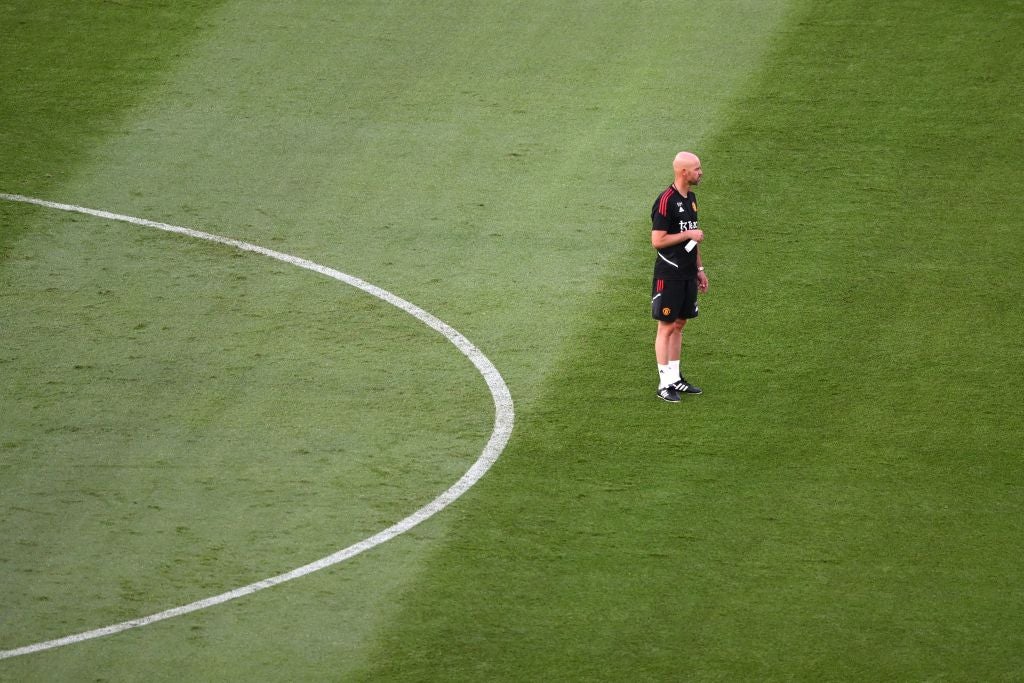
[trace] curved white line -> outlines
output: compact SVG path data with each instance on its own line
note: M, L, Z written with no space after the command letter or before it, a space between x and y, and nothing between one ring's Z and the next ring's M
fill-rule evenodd
M459 332L436 317L402 298L353 276L304 259L240 241L187 228L104 211L0 192L0 199L93 216L171 232L226 245L245 251L253 252L328 276L362 290L408 313L440 333L459 349L476 367L483 376L491 393L495 407L495 421L491 435L480 456L459 480L429 503L405 518L372 536L328 556L292 570L221 594L147 616L68 636L0 652L0 659L24 655L114 634L211 607L301 577L342 562L398 536L446 508L476 483L492 466L508 443L514 423L513 402L508 388L496 367L478 348Z

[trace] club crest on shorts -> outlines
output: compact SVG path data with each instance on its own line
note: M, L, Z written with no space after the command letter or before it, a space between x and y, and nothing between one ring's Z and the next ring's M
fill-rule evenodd
M662 315L665 316L669 316L671 313L671 308L665 307L663 308L662 309Z

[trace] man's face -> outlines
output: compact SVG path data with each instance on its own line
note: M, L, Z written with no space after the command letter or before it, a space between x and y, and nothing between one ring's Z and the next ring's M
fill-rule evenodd
M687 177L690 185L699 185L703 174L699 160L687 168Z

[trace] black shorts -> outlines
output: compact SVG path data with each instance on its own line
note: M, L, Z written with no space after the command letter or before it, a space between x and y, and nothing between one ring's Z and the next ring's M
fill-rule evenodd
M698 283L696 279L680 280L670 280L654 279L652 287L652 318L669 323L681 318L690 319L698 316L698 307L697 303Z

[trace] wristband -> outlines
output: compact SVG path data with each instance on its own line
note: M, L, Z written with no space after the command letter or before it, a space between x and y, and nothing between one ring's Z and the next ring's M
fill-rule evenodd
M701 266L697 268L698 272L704 272L705 268L702 266Z

